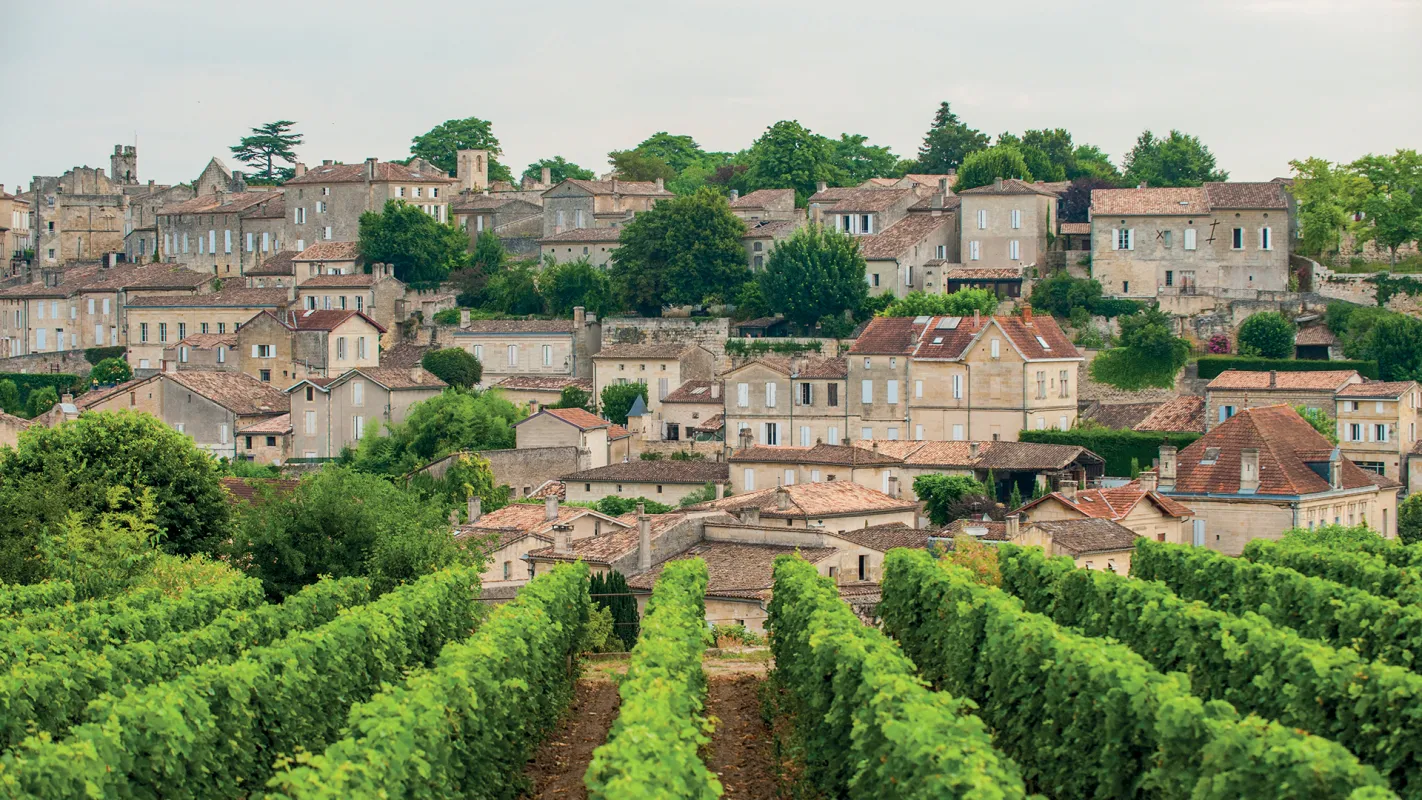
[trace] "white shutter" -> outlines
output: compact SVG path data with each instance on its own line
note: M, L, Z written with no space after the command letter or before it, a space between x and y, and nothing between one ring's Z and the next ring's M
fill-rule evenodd
M1127 229L1127 239L1128 249L1133 251L1135 247L1134 229Z
M755 491L755 471L751 468L745 468L743 471L743 492Z
M898 380L889 380L887 383L887 403L891 404L896 404L899 402L898 391Z
M1111 250L1119 250L1119 230L1115 228L1111 228Z
M765 403L767 407L776 407L776 384L773 382L767 382L765 386Z
M748 383L739 383L737 387L737 401L738 407L749 407L748 390Z
M252 357L255 358L259 357L258 352L259 354L259 346L254 344L252 347Z

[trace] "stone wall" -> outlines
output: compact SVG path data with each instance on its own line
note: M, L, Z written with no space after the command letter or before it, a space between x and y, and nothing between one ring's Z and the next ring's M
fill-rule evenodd
M0 359L0 372L28 373L32 374L57 372L85 376L89 374L92 367L85 358L83 350L65 350L67 351L36 353Z
M716 357L719 371L726 365L725 340L730 338L730 321L729 317L652 318L630 317L609 317L602 320L602 342L608 345L618 343L680 343L702 345Z
M482 451L478 454L490 461L496 484L511 486L513 498L522 497L547 481L578 471L582 468L578 456L578 448L573 446Z

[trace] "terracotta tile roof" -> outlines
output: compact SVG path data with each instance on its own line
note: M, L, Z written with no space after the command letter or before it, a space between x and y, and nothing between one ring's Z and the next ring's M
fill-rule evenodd
M608 195L617 194L627 196L633 195L646 196L661 196L670 197L674 194L662 188L658 188L655 182L643 181L631 181L619 179L611 181L568 179L562 183L577 186L595 195ZM558 188L554 186L547 191ZM614 193L614 182L616 189Z
M1134 548L1137 535L1118 523L1104 519L1079 519L1075 520L1044 521L1030 523L1030 527L1035 527L1050 534L1054 545L1077 557L1101 553L1128 551Z
M26 298L64 298L73 295L83 286L91 282L99 275L101 268L98 263L67 267L59 275L57 286L50 286L36 282L21 284L0 291L0 297L17 299Z
M237 343L237 336L233 333L216 334L212 333L195 333L178 342L179 345L184 345L198 349L212 349L220 346L235 347Z
M690 430L708 433L714 433L723 429L725 424L723 413L717 413L707 418L698 425L692 426Z
M661 400L662 403L683 403L724 405L724 396L721 390L721 381L693 380L684 383ZM713 398L712 393L713 383L717 389L717 394Z
M608 433L608 437L610 441L616 440L630 436L630 432L625 426L614 424L610 426Z
M162 373L162 377L180 385L198 395L208 399L240 416L275 415L289 412L289 396L270 385L242 372L214 371L177 371Z
M869 449L847 445L833 445L820 443L811 447L759 445L734 451L728 460L732 463L786 463L846 466L902 465L902 459Z
M1339 343L1332 331L1325 325L1311 325L1298 329L1295 340L1295 345L1333 346Z
M351 274L325 274L312 277L303 282L300 288L305 289L330 288L369 288L374 286L378 279L375 275L362 272Z
M961 206L961 198L956 195L949 195L943 199L943 204L940 208L945 212L956 212ZM937 210L933 205L934 196L929 196L915 203L908 210L916 212Z
M731 208L742 209L760 209L781 206L794 207L794 189L760 189L741 196L730 203Z
M336 164L315 166L308 169L305 175L287 180L283 186L346 182L362 182L366 180L368 161L351 164ZM402 181L406 182L451 184L457 182L440 171L425 172L392 162L376 162L374 182Z
M1352 370L1306 371L1293 372L1279 371L1245 371L1230 369L1221 373L1206 386L1207 390L1234 389L1263 390L1304 390L1337 392L1347 384L1361 382L1361 376Z
M897 182L895 178L879 177L873 177L864 182L859 188L886 187L893 187Z
M932 533L926 529L917 529L901 523L887 524L847 530L830 535L882 552L901 547L924 549L928 546L928 538Z
M326 241L311 245L294 257L293 261L301 262L322 261L346 261L359 259L360 255L358 242Z
M456 539L495 537L486 551L497 550L527 536L533 536L551 545L554 541L552 529L555 524L569 524L587 515L593 515L614 526L618 524L615 519L588 508L559 504L556 518L551 520L547 516L547 506L543 503L512 503L504 507L483 515L473 524L467 523L455 528L454 535Z
M1159 403L1125 403L1123 404L1104 404L1094 405L1080 415L1084 418L1089 419L1106 427L1116 429L1132 429L1159 407Z
M956 182L956 174L935 174L909 173L902 176L920 185L936 188L942 179L948 179L950 189Z
M136 378L115 385L111 387L100 387L89 391L75 398L75 405L81 411L95 406L115 396L135 389L144 384L158 380L159 375L155 374L148 377Z
M1366 381L1346 386L1337 392L1337 397L1362 398L1376 398L1395 399L1417 388L1417 383L1413 381L1399 381L1395 382L1375 381Z
M541 559L556 561L569 561L582 560L590 563L607 564L636 552L640 544L639 523L635 511L618 516L616 521L628 527L615 527L598 535L572 540L568 553L557 553L552 546L530 551L529 556ZM686 513L674 513L648 515L651 527L650 533L654 542L670 528L687 519Z
M262 499L259 495L257 487L265 486L270 488L275 496L283 496L292 493L299 485L301 481L295 480L252 478L223 477L219 480L227 493L228 501L232 503L242 502L255 503Z
M1241 450L1251 447L1259 450L1260 486L1255 495L1302 495L1329 491L1328 458L1336 448L1306 422L1288 404L1243 409L1177 454L1177 480L1170 494L1239 493ZM1371 476L1341 455L1341 488L1350 489L1380 485L1376 475ZM1319 472L1310 467L1310 463L1319 464Z
M1155 216L1208 214L1211 209L1205 190L1197 187L1184 188L1156 188L1096 189L1091 191L1091 208L1093 220L1105 225L1111 216L1127 216L1144 215Z
M1022 280L1024 276L1021 268L981 268L955 267L944 272L944 280Z
M974 466L978 469L1033 471L1061 469L1079 460L1091 462L1105 461L1085 447L1008 441L982 442L982 453Z
M282 250L277 252L265 261L258 267L248 270L245 274L251 276L291 276L295 274L293 261L298 252L291 250Z
M651 359L676 360L696 346L675 342L654 344L639 344L623 343L604 345L599 352L593 355L593 359Z
M830 213L872 213L885 211L912 194L913 190L909 188L856 188L839 198L838 202L826 211Z
M942 216L920 215L916 214L905 217L879 233L857 237L860 254L867 260L881 260L897 258L904 255L916 244L951 222L951 218Z
M909 317L875 317L859 335L848 352L852 355L874 355L878 354L899 355L908 355L912 353L926 324Z
M1179 502L1153 491L1147 492L1138 479L1119 487L1083 490L1077 491L1074 498L1069 498L1060 492L1054 492L1023 505L1018 511L1030 509L1050 498L1078 511L1087 517L1112 520L1124 519L1142 500L1148 499L1167 515L1178 518L1194 516L1193 510Z
M824 190L818 191L808 198L808 202L821 204L838 201L849 196L854 192L859 190L858 187L828 187Z
M1203 185L1212 209L1285 209L1289 206L1283 185L1275 182L1211 182Z
M406 342L402 342L380 354L380 363L383 367L408 368L421 365L423 357L426 353L440 348L436 345L421 345Z
M284 219L286 215L285 195L283 191L268 192L275 195L269 202L263 203L246 212L242 216L244 220L267 219Z
M1203 433L1205 429L1205 398L1197 395L1183 395L1157 405L1153 411L1132 428L1137 431L1182 432L1194 432Z
M637 459L573 473L560 477L565 482L610 482L643 483L700 484L710 482L724 482L729 480L729 466L726 462L703 461L687 461L667 459L648 461Z
M279 415L262 421L236 432L240 435L282 435L292 433L292 427L290 413Z
M491 195L475 194L471 195L463 195L451 202L450 207L451 212L496 210L508 204L526 202L518 199Z
M421 368L382 367L363 367L350 370L333 380L332 383L344 382L359 374L391 391L412 390L442 390L448 385L435 375Z
M838 553L837 548L777 546L718 541L703 541L678 554L677 558L655 564L650 570L628 577L629 588L641 590L650 590L664 566L672 560L700 558L705 561L708 573L707 596L752 599L764 599L769 597L773 583L773 562L778 556L798 553L812 563L818 563Z
M214 274L195 271L176 264L151 264L142 266L117 267L100 271L78 287L80 291L155 290L165 289L180 290L197 290L214 280Z
M1091 222L1063 222L1059 224L1060 233L1066 235L1089 235L1091 232Z
M126 304L130 308L165 307L210 308L224 307L231 308L282 308L289 302L286 288L249 288L233 284L225 287L219 292L194 295L155 295L132 299Z
M795 359L795 365L798 369L798 377L806 379L825 379L830 380L847 378L847 357L833 357L807 356ZM729 375L751 365L759 364L787 376L791 374L792 360L789 356L767 355L758 357L722 374Z
M566 499L566 486L562 480L552 479L546 481L534 489L527 497L531 499L545 499L548 497L556 497L561 501Z
M589 392L593 391L593 383L591 378L530 376L508 376L491 385L491 388L498 388L508 390L541 391L553 391L560 392L565 388L572 387L582 389Z
M537 413L515 424L515 427L535 418L544 415L556 418L584 431L610 427L611 422L580 408L553 409L545 407Z
M600 243L619 242L622 231L622 228L604 227L595 227L591 228L577 228L550 235L537 240L539 244L568 242L575 243Z
M941 528L927 530L930 535L943 538L951 538L961 533L971 535L986 541L1008 541L1005 522L964 518L952 522ZM986 534L980 535L968 534L969 528L979 528L987 530Z
M1047 359L1081 359L1080 355L1053 318L1037 314L1029 324L1024 318L1016 316L970 317L875 317L849 350L850 355L873 354L907 354L918 360L960 360L971 345L991 323L1000 329L1014 347L1028 360Z
M775 220L761 222L757 225L749 226L747 232L743 235L742 239L772 239L787 236L802 224L802 220Z
M696 510L719 510L734 512L749 508L760 508L762 517L785 519L790 518L846 516L867 513L880 513L917 509L915 503L902 499L897 499L876 490L848 481L795 484L771 488L706 502L688 508ZM777 493L782 487L789 494L790 510L779 511Z
M453 331L454 336L485 334L524 334L573 333L573 320L556 319L552 320L522 319L511 319L509 320L472 320L467 328L460 328Z
M362 312L348 309L333 309L317 310L305 309L276 313L268 311L263 312L291 330L320 331L331 331L353 318L363 319L382 333L386 331L384 327Z
M203 195L182 202L159 207L156 211L156 215L202 214L229 214L243 211L261 203L280 197L282 193L278 191L257 191Z
M1031 194L1057 197L1059 193L1052 190L1042 183L1031 183L1012 178L1002 179L1001 183L995 182L987 185L959 191L959 195L1014 195Z

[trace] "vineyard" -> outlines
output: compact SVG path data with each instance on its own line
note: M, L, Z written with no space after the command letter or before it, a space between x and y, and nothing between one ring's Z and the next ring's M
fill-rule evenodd
M365 579L324 579L278 603L266 603L256 581L232 575L175 594L150 588L85 602L64 582L0 587L0 796L35 798L545 798L1029 798L1422 798L1422 620L1414 600L1417 550L1381 540L1342 545L1255 542L1241 558L1141 539L1132 560L1133 577L1086 570L1032 548L999 544L991 577L916 550L893 550L885 561L879 629L863 623L814 565L794 555L777 559L768 620L773 671L728 673L705 622L706 565L696 558L666 564L646 604L632 651L602 675L584 656L598 608L585 564L566 564L531 581L509 603L480 603L476 567L449 568L377 596Z

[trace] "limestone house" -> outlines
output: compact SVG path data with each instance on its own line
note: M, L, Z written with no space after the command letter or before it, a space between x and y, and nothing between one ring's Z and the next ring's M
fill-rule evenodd
M478 497L468 499L468 522L455 528L455 539L477 548L490 559L481 579L481 587L488 588L518 587L534 576L534 563L527 558L528 553L546 548L564 552L569 544L608 536L633 527L629 523L588 508L562 505L555 496L537 504L513 503L487 514L481 514L481 503Z
M818 442L839 445L852 438L848 399L846 395L848 370L846 358L761 356L720 374L727 396L724 404L726 441L744 449L748 444L812 446ZM742 441L747 434L751 442Z
M359 216L366 212L381 212L387 201L395 200L415 207L442 223L451 222L448 207L452 194L458 189L456 180L422 159L415 158L407 165L367 158L363 163L337 164L328 160L308 170L302 163L296 166L296 175L283 184L288 230L287 238L299 252L309 245L324 241L353 242L359 240Z
M993 479L996 496L1007 497L1015 484L1022 497L1029 497L1040 487L1049 488L1065 485L1078 485L1104 475L1105 460L1085 447L1010 441L982 441L858 440L853 443L856 448L872 450L880 456L898 459L899 466L886 469L884 479L897 477L902 495L910 499L918 499L913 488L914 479L925 474L960 474L984 482Z
M1092 273L1108 295L1145 299L1203 296L1211 297L1256 299L1261 291L1281 292L1289 289L1290 205L1284 187L1276 183L1230 183L1209 183L1194 188L1162 188L1096 189L1091 195Z
M31 222L33 215L29 201L6 192L4 184L0 184L0 260L18 259L24 257L24 251L32 249L33 245Z
M1015 441L1021 429L1070 428L1078 416L1077 372L1083 358L1051 317L1034 316L1029 305L1022 307L1020 316L927 317L877 317L863 330L848 353L848 418L861 439L908 439L954 441Z
M609 436L612 423L581 408L559 409L546 407L514 424L516 447L522 450L539 448L572 446L578 448L581 455L578 461L594 467L606 466L612 457Z
M354 368L371 368L380 366L380 337L386 329L362 312L351 310L289 310L279 312L265 311L246 321L237 332L236 360L241 371L265 382L284 387L299 379L310 377L334 377Z
M771 253L779 243L790 237L796 229L803 225L803 220L776 220L749 223L746 233L741 237L746 250L747 264L753 271L760 271L764 269Z
M251 288L276 288L296 285L297 277L293 260L299 252L287 249L264 255L258 266L248 269L244 274L247 286Z
M470 248L484 231L491 231L502 239L541 238L543 230L542 216L544 211L540 204L515 197L494 196L485 194L461 194L451 205L451 212L458 227L469 235Z
M152 295L129 300L125 308L126 317L122 327L129 349L128 360L137 369L159 368L164 347L180 341L192 333L224 333L237 331L240 326L264 311L281 312L292 299L291 289L249 289L234 282L214 293L194 295Z
M735 450L728 459L735 492L741 494L779 485L788 486L807 483L849 481L894 496L897 491L904 460L868 448L820 443L808 447L757 445Z
M604 346L592 358L595 395L600 401L602 390L609 385L639 382L648 386L646 408L655 414L662 410L662 401L685 382L692 380L710 380L713 376L716 358L710 351L699 345L687 345L682 343L644 344L617 343Z
M290 414L286 413L256 423L238 431L240 457L260 464L282 465L290 456L292 427Z
M1243 409L1268 406L1282 403L1294 406L1300 405L1319 410L1330 416L1336 413L1335 396L1347 386L1364 382L1356 371L1345 370L1289 372L1271 371L1243 371L1230 369L1221 373L1207 384L1205 395L1205 416L1206 430L1211 430Z
M1180 452L1168 445L1160 447L1158 493L1188 506L1194 513L1191 543L1237 556L1252 538L1275 539L1292 527L1312 528L1323 524L1368 525L1389 539L1396 536L1396 509L1399 484L1391 479L1359 468L1287 405L1244 408Z
M1056 491L1027 503L1015 511L1022 517L1024 524L1064 520L1101 519L1118 523L1137 535L1163 542L1186 544L1191 541L1193 512L1187 506L1156 491L1157 474L1153 471L1143 471L1139 479L1119 487L1079 490L1071 483L1065 483Z
M78 412L131 410L145 413L163 419L163 400L164 394L161 390L160 373L155 373L146 377L140 377L109 387L97 387L75 398L74 404Z
M173 371L160 374L161 412L163 421L171 427L193 439L197 446L215 457L236 460L244 457L235 431L287 414L290 400L280 391L241 372L225 372Z
M1337 392L1335 417L1338 427L1338 439L1343 455L1362 468L1409 486L1413 480L1409 466L1409 455L1418 445L1418 418L1422 395L1416 381L1383 382L1379 380L1346 385Z
M1006 523L1007 539L1015 544L1042 547L1048 556L1064 556L1072 558L1078 568L1106 570L1124 575L1128 574L1137 533L1114 521L1098 518L1083 518L1019 522L1015 515L1009 515Z
M103 168L75 167L58 176L36 176L30 185L29 197L37 264L47 267L100 258L106 253L122 252L124 248L124 226L130 199L125 191L129 179L119 175L109 177ZM136 183L136 153L132 159L132 180Z
M312 279L322 276L350 275L358 272L358 264L361 260L358 242L348 241L315 242L297 253L291 260L297 284L302 285Z
M488 385L510 376L565 377L590 378L594 375L592 357L601 347L601 326L595 319L590 321L582 307L576 307L572 319L536 320L509 319L499 320L461 320L459 327L448 332L450 344L471 352L483 366L483 385ZM441 330L440 337L447 335Z
M223 190L157 208L157 230L163 259L195 271L225 278L240 278L248 268L256 267L272 253L281 249L283 231L280 220L272 220L270 213L263 213L266 206L282 204L283 190L271 190L230 192Z
M606 525L594 536L569 537L559 542L552 537L541 546L527 552L529 574L543 574L560 563L583 560L596 575L615 571L630 576L679 554L705 537L704 520L733 520L727 515L716 512L690 513L679 511L665 514L627 513L616 518L617 525Z
M236 351L238 344L238 335L234 332L221 334L213 333L200 333L190 334L185 338L162 351L162 363L179 370L228 371L238 371L240 360Z
M567 179L543 192L543 237L548 238L570 230L588 228L620 228L636 214L650 209L658 202L674 197L673 193L666 190L660 178L654 182L630 181L613 178L603 181Z
M795 207L795 193L793 189L760 189L741 196L736 190L732 190L729 202L732 212L752 226L758 223L777 221L804 222L806 214Z
M744 521L779 528L807 528L829 532L897 523L914 526L918 504L848 481L807 483L765 488L691 506L687 510L716 510L736 514Z
M961 199L961 251L957 261L964 266L978 268L1018 268L1045 263L1049 237L1056 235L1056 210L1058 194L1045 186L1014 179L999 178L992 184L959 191L958 195Z
M403 422L414 405L440 394L448 385L422 368L363 367L351 369L335 378L311 377L302 379L285 390L290 399L291 420L293 425L291 458L330 459L338 457L345 447L354 447L366 434L378 434L382 425Z
M390 330L405 317L403 307L406 287L403 282L393 277L392 268L387 264L374 264L370 273L357 269L354 273L340 274L322 273L301 283L297 291L297 302L300 308L307 310L351 310L363 313L385 330Z
M696 429L710 419L722 413L725 407L721 380L687 380L662 400L662 410L658 418L644 417L640 419L646 427L641 431L647 438L664 441L695 441L699 438ZM632 421L629 415L629 427Z
M956 218L941 205L929 208L926 213L910 213L924 199L914 187L880 188L855 188L838 195L834 201L818 211L818 220L829 227L859 239L859 248L867 263L866 272L872 294L890 293L900 296L924 286L924 265L931 260L948 258L950 245L956 242Z
M540 260L561 263L586 259L593 267L608 268L613 254L620 245L621 228L605 227L588 227L571 229L538 238Z
M1000 299L1014 299L1022 296L1026 270L1020 267L993 268L969 267L951 264L943 264L942 284L944 292L951 293L970 288L982 289L992 293Z
M729 479L729 465L723 462L663 459L652 461L637 459L593 468L561 476L568 501L594 502L605 497L643 498L675 507L687 495L700 491L708 483L717 485L719 497Z
M20 434L31 426L30 421L0 411L0 448L6 447L17 448Z
M507 400L517 405L529 407L531 413L537 413L541 408L558 403L565 388L581 389L591 397L593 386L591 377L554 376L550 377L534 376L509 376L491 384L487 388L499 390Z

